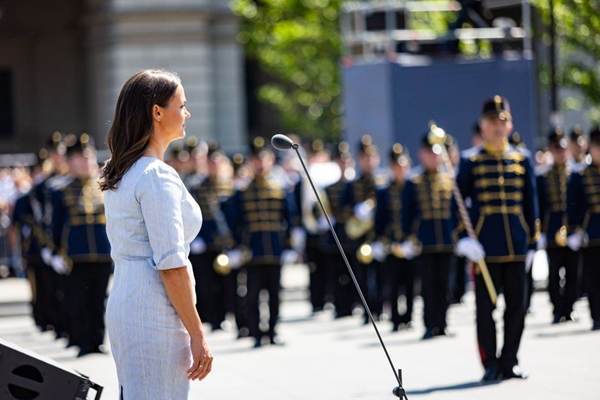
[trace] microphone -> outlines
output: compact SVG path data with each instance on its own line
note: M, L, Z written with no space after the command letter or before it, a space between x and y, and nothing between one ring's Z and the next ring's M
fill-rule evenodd
M297 149L299 145L294 143L288 136L281 134L277 134L273 136L272 136L271 140L272 146L278 150L288 150L291 148Z
M391 367L398 386L394 388L392 393L401 399L408 400L407 396L402 384L402 369L396 370L391 358L375 322L370 309L360 287L339 239L335 231L334 227L321 199L303 159L299 151L299 145L291 140L288 136L281 134L272 135L271 142L272 146L276 149L282 151L291 149L295 150L314 193L316 197L322 212L326 219L331 233L334 239L348 271L361 300L362 304L368 315L370 321L373 327L384 352Z

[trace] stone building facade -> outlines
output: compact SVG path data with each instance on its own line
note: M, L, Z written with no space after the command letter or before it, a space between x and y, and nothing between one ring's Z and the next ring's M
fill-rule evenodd
M102 148L112 118L119 90L126 79L138 70L148 68L163 68L177 73L183 81L192 118L186 125L187 133L201 138L219 140L226 150L237 150L246 143L246 130L243 50L236 40L238 21L229 8L227 0L24 0L18 1L0 0L0 133L0 153L34 151L54 129L66 132L89 132Z

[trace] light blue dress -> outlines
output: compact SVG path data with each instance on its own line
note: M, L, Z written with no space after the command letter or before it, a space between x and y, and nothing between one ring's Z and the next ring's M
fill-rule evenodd
M106 313L106 324L124 400L182 400L188 398L189 386L187 370L191 365L190 337L169 300L159 274L159 270L186 266L193 281L192 267L188 258L190 242L195 238L202 224L202 215L199 207L187 190L175 170L157 158L144 156L135 162L119 182L116 190L105 192L106 227L111 246L111 254L115 267L113 287L109 295Z

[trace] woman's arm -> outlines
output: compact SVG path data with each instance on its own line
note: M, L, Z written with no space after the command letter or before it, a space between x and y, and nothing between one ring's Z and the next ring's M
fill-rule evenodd
M196 379L201 380L211 371L213 358L204 337L204 332L202 323L195 307L194 300L195 295L194 289L191 283L192 281L187 268L183 266L178 268L160 270L160 276L169 299L183 323L191 338L191 347L193 359L193 363L191 367L188 371L188 378L192 380Z

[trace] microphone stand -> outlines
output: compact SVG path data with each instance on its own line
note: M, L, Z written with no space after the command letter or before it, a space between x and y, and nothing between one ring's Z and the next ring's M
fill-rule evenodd
M293 149L296 153L299 159L321 209L326 219L331 233L334 239L361 300L363 306L366 311L377 336L381 346L386 356L398 385L397 387L393 389L393 394L402 400L408 400L405 390L402 383L402 369L396 369L382 338L371 312L346 255L329 216L323 204L309 172L299 151L299 145L286 136L281 134L277 134L272 137L271 142L274 147L279 150L286 150Z

